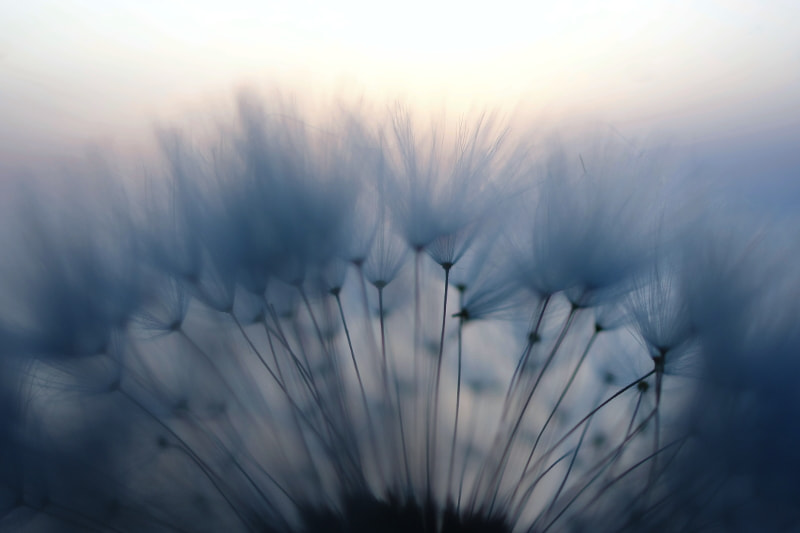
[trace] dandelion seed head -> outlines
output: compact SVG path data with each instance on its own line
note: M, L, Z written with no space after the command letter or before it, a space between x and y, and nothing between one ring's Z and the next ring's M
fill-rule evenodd
M679 219L676 206L655 206L665 169L648 162L649 152L616 151L606 143L562 144L549 154L533 153L490 113L459 122L433 121L431 126L400 106L382 126L355 111L316 116L278 98L266 104L252 94L241 94L233 116L216 124L209 136L165 129L159 133L163 161L139 189L117 185L112 166L59 186L35 182L24 208L3 217L17 225L2 235L13 257L0 262L0 452L13 459L0 464L0 527L47 531L268 531L276 533L390 531L485 532L615 530L691 531L706 528L791 530L797 524L793 418L796 413L796 279L791 238L767 225L726 230L727 215Z

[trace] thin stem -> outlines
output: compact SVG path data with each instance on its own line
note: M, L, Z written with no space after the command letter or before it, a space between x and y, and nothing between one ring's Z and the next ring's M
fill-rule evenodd
M628 433L621 443L602 458L586 473L583 479L592 478L584 483L567 504L566 507L570 506L591 486L599 479L605 470L611 467L635 436L642 432L654 414L654 410L638 425L634 431ZM535 526L538 522L547 517L547 512L537 518L537 521L532 525L531 530L535 530Z
M459 486L459 491L457 503L457 510L460 511L463 489L467 471L473 450L473 444L476 428L476 422L480 417L480 404L479 402L471 412L471 416L468 418L467 435L465 456L463 460L463 465L461 471Z
M273 306L269 306L271 317L275 327L274 334L279 342L290 356L302 379L314 401L319 403L318 391L313 381L313 374L310 370L310 366L306 358L305 365L299 358L291 347L280 323L280 320ZM277 374L275 376L280 387L288 390L288 386L284 380L275 352L271 339L271 331L265 319L264 324L272 350L273 360L275 361ZM254 349L254 352L264 367L271 375L276 374L261 356L259 351Z
M220 379L236 402L243 410L243 412L250 422L258 425L260 421L254 414L241 400L217 366L214 361L182 328L178 328L176 331L195 351L202 355L205 360L215 371ZM267 472L262 470L266 477L268 477L278 488L282 492L289 498L292 503L296 503L284 487L279 484L276 479ZM233 457L233 462L248 479L256 490L263 496L259 487L254 484L247 474L242 470L237 461ZM285 453L283 443L280 439L277 439L280 454L285 457ZM266 404L263 406L265 414L271 418L273 414ZM205 434L211 436L210 432L195 423L195 427ZM217 437L214 436L220 449L224 447ZM234 436L238 435L231 424L232 431L229 433ZM264 503L270 506L270 502L264 497ZM156 377L151 375L151 381L158 381ZM242 375L248 377L248 374L243 372ZM224 418L228 419L227 413Z
M316 398L316 388L312 381L313 377L307 360L304 367L303 361L300 360L290 345L288 340L280 324L280 320L277 313L272 305L268 305L270 316L275 326L273 331L269 326L265 317L263 324L270 341L273 357L276 367L277 374L283 387L287 389L287 385L282 374L272 343L271 336L274 335L292 360L303 381L308 389L310 394ZM270 371L270 369L263 360L259 358L267 370Z
M586 435L591 424L591 418L584 426L580 437L571 459L570 463L558 489L552 499L546 513L547 514L551 513L557 502L571 473L580 450L584 441Z
M317 319L305 291L301 286L297 287L307 311L310 317L324 356L326 357L333 369L334 374L337 378L340 386L327 387L332 390L331 395L335 397L335 401L334 405L338 408L342 428L353 428L354 426L342 393L345 389L341 375L334 354L326 347L326 343ZM360 456L358 442L354 439L355 431L346 431L343 433L339 432L340 440L342 444L346 444L351 450L352 457L355 461L356 471L363 475L363 469Z
M539 372L533 386L528 394L507 441L499 460L498 466L492 478L492 501L489 508L489 514L491 514L496 501L499 490L499 486L502 480L505 470L511 447L515 439L534 394L538 387L547 369L557 353L573 322L579 308L572 307L555 343Z
M185 331L182 326L175 330L177 334L187 342L193 350L195 350L214 370L218 376L221 383L238 405L242 407L244 411L250 414L250 410L246 406L244 402L240 398L236 391L220 370L213 358L194 341ZM247 374L243 372L241 373L246 376Z
M450 266L444 266L445 280L443 304L442 320L440 340L437 362L434 393L433 412L433 419L432 426L428 426L431 433L429 443L430 441L429 451L426 455L427 488L428 499L430 502L433 490L431 476L431 463L435 464L439 402L440 386L446 324Z
M302 429L296 410L290 408L289 410L293 424L299 436L303 451L307 458L309 465L314 465L315 462L310 450L305 432ZM264 325L268 341L268 345L276 365L276 370L283 381L283 379L274 344L271 331L267 326L265 318ZM322 486L322 481L319 475L317 468L311 468L317 486ZM305 385L309 385L307 381ZM302 367L297 368L302 369Z
M452 486L452 480L458 430L460 401L461 387L462 359L462 340L463 316L459 316L457 335L457 380L456 399L454 429L452 438L448 471L448 476L446 498L449 499ZM463 297L463 290L459 290L459 309L462 305ZM459 487L459 494L456 512L460 511L461 487Z
M408 491L412 490L411 474L410 469L406 442L398 380L396 376L394 378L395 391L397 399L397 403L398 419L400 432L404 466L406 474L407 487ZM382 358L384 363L384 382L388 393L389 389L388 378L388 362L386 348L386 343L385 322L383 300L383 287L377 287L379 299L379 310L380 330Z
M571 428L533 464L530 470L532 471L555 450L562 444L579 428L598 412L628 390L649 377L656 371L651 369L651 371L631 382L619 390L592 410L587 414Z
M367 421L370 441L372 446L377 470L382 485L386 484L378 450L377 441L367 398L363 382L356 358L349 330L342 305L340 296L337 290L334 295L339 311L346 337L353 365L356 375Z
M655 381L656 389L656 398L654 430L654 439L653 448L654 452L659 449L660 439L660 404L662 387L663 369L663 356L661 356L661 360L656 360L656 377ZM655 455L651 467L647 492L654 486L656 480L657 464L658 459Z
M237 317L233 313L229 313L245 340L251 349L257 356L286 397L290 404L297 412L308 428L318 439L333 460L332 462L335 467L340 466L340 462L334 459L341 458L341 453L335 453L335 446L331 443L336 442L345 442L338 433L338 429L328 417L323 409L323 405L321 401L317 402L326 427L331 442L327 441L319 431L317 427L311 422L272 369L266 363L261 354L245 331ZM360 479L355 483L362 485L365 483L362 472L357 467L353 468L358 462L352 458L348 452L344 456L349 460L354 462L350 469L351 473L355 473L355 477ZM343 480L352 477L345 474L343 470L340 473Z
M637 416L641 406L645 391L640 389L639 395L638 393L636 404L632 414L631 419L626 430L625 438L626 440L630 436ZM611 461L609 465L609 475L613 474L614 466L621 456L624 450L621 447L614 456Z
M508 388L506 394L501 412L500 424L505 422L507 415L510 411L510 404L515 392L519 377L522 371L527 365L531 353L534 345L539 339L538 332L551 297L549 294L542 302L539 307L535 320L531 320L532 324L532 328L528 335L527 342L522 354L519 359ZM475 481L470 500L470 509L473 510L476 504L479 490L482 483L487 468L489 468L489 460L483 462ZM499 429L495 435L493 448L500 445L501 435Z
M421 249L415 249L414 272L414 319L413 342L413 374L411 399L412 407L412 421L416 427L416 435L420 435L419 428L419 421L426 417L420 415L421 404L424 405L426 401L420 402L418 386L420 382L420 360L419 347L421 343L421 288L420 284L421 272L421 260L422 258ZM398 402L401 401L398 394ZM425 442L429 442L428 438Z
M568 457L573 451L569 450L546 468L534 481L532 485L534 487L562 461ZM527 502L527 497L520 500L510 515L511 518L510 522L513 530L515 525L518 523L525 508L524 502Z
M580 357L551 412L542 427L538 433L527 459L521 474L520 479L512 495L513 500L523 480L540 441L547 427L552 420L574 381L578 372L587 356L599 332L598 330L595 330Z
M588 508L601 498L609 488L620 480L627 476L662 452L684 441L686 437L682 437L673 441L667 445L655 451L642 459L627 469L621 474L613 479L599 490L593 499L584 507ZM568 510L571 505L575 501L582 491L575 496L540 533L546 533L564 513Z
M333 368L335 374L341 383L341 375L339 371L336 358L333 353L328 347L323 335L317 319L306 293L302 286L296 287L300 293L306 309L310 317L321 348L324 356L327 358ZM349 418L342 394L344 386L332 387L343 419L345 423L349 423Z
M506 394L501 411L500 425L505 422L507 415L510 411L510 404L516 388L518 378L521 374L522 369L526 366L534 345L539 340L538 331L548 304L550 297L548 296L540 305L537 312L535 313L536 319L531 319L532 326L523 352L520 356L506 392ZM472 513L477 503L478 495L486 471L489 466L489 460L484 460L477 474L471 494L469 507ZM500 445L501 434L499 429L495 432L493 449Z
M216 491L226 502L242 523L248 530L252 530L252 525L248 522L234 503L222 488L211 469L205 463L191 448L180 435L177 434L174 430L128 392L122 389L121 383L118 383L114 389L154 421L171 435L180 445L177 449L184 451L191 460L209 481Z
M616 457L620 455L626 446L633 438L637 434L642 431L652 415L652 412L634 431L629 433L618 447L613 450L599 461L584 477L593 476L578 492L575 497L576 498L586 490L598 479L605 469L612 464ZM543 476L541 474L532 482L518 502L516 516L519 517L526 503L532 496L539 482ZM535 530L534 526L544 517L540 515L529 530ZM596 470L600 470L595 474L591 474ZM548 468L549 471L553 466L552 464ZM550 451L556 448L554 446ZM567 455L572 452L567 452Z
M502 411L503 421L510 407L510 402L522 372L528 362L534 345L539 339L539 332L543 319L545 313L551 299L551 295L548 295L543 301L539 309L535 323L529 333L525 349L519 359L507 391Z
M242 465L226 444L213 432L206 428L200 425L195 417L187 418L192 426L200 433L206 435L209 439L213 440L215 445L227 455L229 460L257 493L265 505L271 509L286 523L286 521L268 497L254 479ZM259 469L276 488L299 510L298 502L295 499L281 483L267 471L263 469ZM245 449L245 457L253 459Z
M670 464L676 459L683 445L689 436L690 435L686 435L677 440L681 441L675 452L667 459L665 464L661 465L659 470L655 476L656 478L664 473L668 469ZM638 505L639 500L649 498L650 495L653 488L652 484L648 480L648 484L640 494L629 502L627 508L632 509ZM658 410L654 409L647 419L657 416ZM658 456L655 454L654 458Z

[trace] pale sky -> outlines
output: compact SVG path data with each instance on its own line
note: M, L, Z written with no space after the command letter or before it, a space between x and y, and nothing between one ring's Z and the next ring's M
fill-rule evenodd
M154 123L167 121L188 111L227 101L242 84L316 94L359 93L376 102L401 98L417 105L446 106L451 110L497 106L520 107L549 115L567 114L605 121L627 134L657 128L700 143L776 131L800 132L800 2L789 0L651 0L439 2L298 1L198 0L0 0L0 154L5 162L75 153L88 142L108 142L122 150L148 135Z

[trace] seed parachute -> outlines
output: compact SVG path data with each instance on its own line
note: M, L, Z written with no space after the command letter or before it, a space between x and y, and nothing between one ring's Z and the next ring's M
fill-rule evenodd
M317 117L246 94L239 97L237 116L208 130L159 130L160 158L124 172L110 156L42 175L4 178L0 293L0 526L3 531L366 532L793 531L799 526L798 494L798 327L797 220L773 221L767 213L726 202L696 201L710 194L657 147L633 146L596 135L553 143L507 127L491 112L453 122L426 119L396 105L381 119L352 108Z

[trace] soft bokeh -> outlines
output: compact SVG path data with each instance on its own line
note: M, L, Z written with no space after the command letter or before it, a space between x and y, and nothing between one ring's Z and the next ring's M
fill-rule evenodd
M507 107L531 121L563 120L565 116L598 122L627 138L657 132L721 165L726 171L744 175L742 169L779 176L800 168L800 158L792 148L800 139L800 36L793 28L800 13L800 4L788 1L715 0L638 2L622 0L599 3L586 1L408 2L392 4L347 0L332 3L301 1L166 1L34 0L24 3L5 2L0 9L0 159L4 168L74 156L92 142L131 154L147 143L154 123L168 121L186 112L219 106L242 84L265 88L279 87L296 93L360 95L379 103L399 98L414 105L457 112L468 108Z
M711 2L510 4L406 3L398 6L182 2L105 3L73 0L0 7L0 359L0 531L236 531L293 532L432 531L797 531L798 468L797 317L800 193L798 37L790 30L799 10L788 3Z

